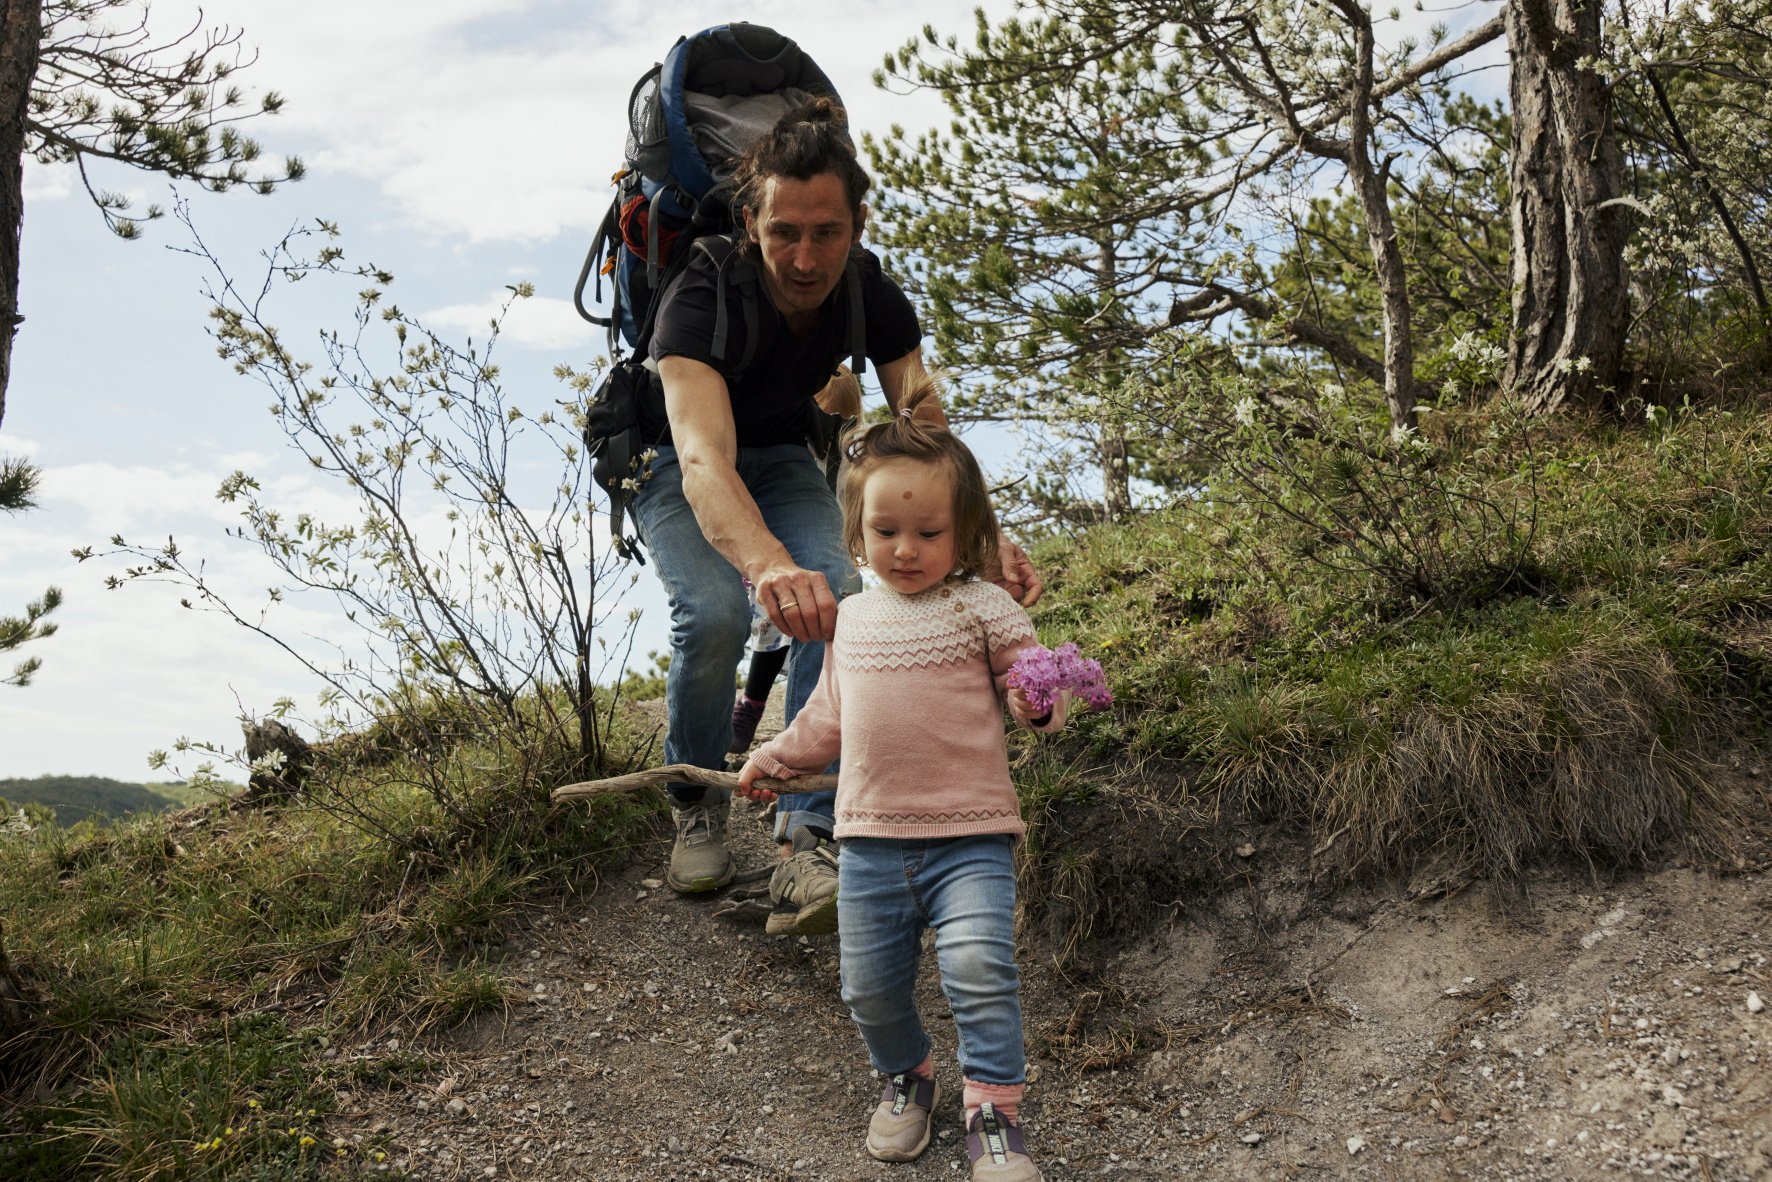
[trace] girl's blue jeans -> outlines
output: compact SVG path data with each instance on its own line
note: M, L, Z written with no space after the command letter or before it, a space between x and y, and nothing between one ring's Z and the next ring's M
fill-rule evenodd
M738 668L750 634L752 609L739 571L708 543L683 493L681 470L674 447L661 446L632 505L634 519L667 594L671 613L671 661L666 680L668 723L664 751L666 762L722 769L731 740L731 712ZM860 579L841 542L841 514L820 464L804 444L738 449L736 468L768 528L802 568L823 573L834 595L840 597L860 591ZM794 642L789 657L785 712L790 723L809 697L822 671L825 644ZM785 841L800 824L832 828L834 793L783 794L777 806L776 837Z
M1013 931L1016 892L1012 838L1006 834L938 839L846 838L841 845L838 898L842 996L868 1047L874 1069L889 1076L914 1068L929 1054L931 1043L916 1008L914 992L923 929L934 928L941 984L956 1022L960 1063L967 1079L982 1083L1019 1084L1025 1080L1025 1056Z

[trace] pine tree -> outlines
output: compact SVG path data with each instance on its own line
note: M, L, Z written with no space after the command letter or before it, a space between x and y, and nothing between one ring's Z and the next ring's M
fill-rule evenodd
M44 618L60 605L62 597L60 590L51 586L41 598L28 604L22 617L0 616L0 654L9 653L31 641L45 638L56 632L57 624L44 622ZM20 460L0 458L0 511L15 513L34 507L33 495L40 477L39 470ZM0 675L0 685L26 686L41 664L41 658L33 657L18 664L10 675Z
M13 335L21 321L18 299L19 239L23 215L22 160L27 154L45 163L73 163L108 226L121 237L136 237L142 223L162 216L156 205L137 212L125 196L95 187L88 165L95 160L118 162L222 192L242 185L262 194L302 175L302 162L291 157L275 167L262 166L260 145L237 129L241 121L278 112L283 100L269 91L250 104L232 76L253 62L238 30L194 28L164 41L148 30L148 7L137 0L0 0L0 420L4 417ZM120 15L128 17L118 28L110 23Z

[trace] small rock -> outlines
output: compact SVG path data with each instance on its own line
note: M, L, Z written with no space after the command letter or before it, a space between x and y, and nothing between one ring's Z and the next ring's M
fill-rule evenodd
M1758 1014L1764 1010L1764 1003L1757 991L1749 991L1746 1001L1746 1007L1750 1013Z
M657 878L647 878L641 880L639 885L648 891L660 889L664 884L662 880Z
M1362 1137L1355 1135L1346 1139L1346 1147L1350 1156L1356 1155L1367 1147L1367 1141Z
M1263 1140L1263 1135L1258 1132L1251 1132L1243 1135L1241 1138L1242 1143L1253 1146L1258 1144Z
M386 1050L390 1053L398 1052L401 1046L401 1040L397 1038L389 1038L385 1044Z
M1237 847L1235 853L1242 858L1251 858L1256 852L1256 847L1252 844L1246 843Z
M465 1101L458 1096L449 1100L446 1106L446 1110L450 1115L459 1117L466 1114L468 1107Z

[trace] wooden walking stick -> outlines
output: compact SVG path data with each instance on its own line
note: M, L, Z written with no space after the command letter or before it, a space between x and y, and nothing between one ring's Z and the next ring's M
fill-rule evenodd
M672 783L691 783L706 788L737 790L739 774L680 764L673 764L614 777L565 785L552 791L552 799L557 805L573 800L649 787L663 787ZM798 793L836 790L838 776L822 774L786 780L760 778L755 781L755 787L777 793L789 792Z

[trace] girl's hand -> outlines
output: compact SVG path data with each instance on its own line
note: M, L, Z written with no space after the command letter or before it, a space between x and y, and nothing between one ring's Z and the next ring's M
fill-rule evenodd
M1011 688L1008 692L1008 706L1013 717L1023 725L1031 727L1043 726L1050 722L1054 711L1037 712L1025 692L1019 688ZM1069 690L1060 691L1062 700L1061 706L1068 702Z
M757 787L755 783L763 774L754 761L747 759L740 773L737 791L743 796L750 800L762 803L773 801L777 798L777 794L769 789Z

